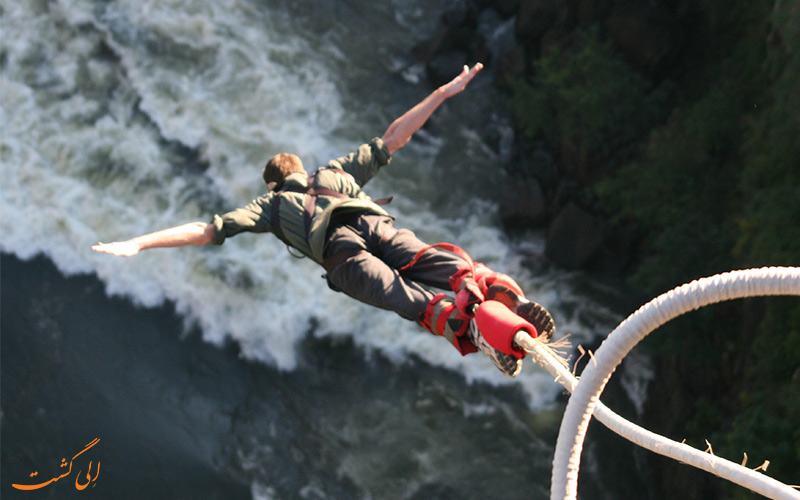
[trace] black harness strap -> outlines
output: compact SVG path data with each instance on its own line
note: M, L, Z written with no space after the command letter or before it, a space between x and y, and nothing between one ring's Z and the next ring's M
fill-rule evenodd
M348 198L350 197L340 192L325 188L314 186L317 182L316 173L309 178L308 186L304 187L293 186L285 187L276 192L273 200L271 204L271 222L273 233L288 245L289 244L281 227L280 214L280 205L282 194L286 192L291 192L302 193L305 197L303 201L304 209L304 230L306 243L308 244L313 217L315 213L317 200L317 196L327 196L337 198ZM347 256L333 256L325 261L332 259L336 262L324 262L323 266L328 269L344 260ZM378 205L384 205L390 203L394 197L389 197L373 201ZM347 175L345 171L331 168L330 170L340 174Z
M286 192L291 192L306 193L309 188L290 186L281 189L275 193L275 196L271 204L271 218L270 220L273 232L281 240L288 244L281 226L280 217L280 204L282 194Z
M272 226L273 233L282 241L286 241L284 234L281 227L279 215L279 210L281 198L283 191L277 191L271 205L271 217L270 221Z
M317 197L321 195L339 198L347 198L348 196L342 193L326 188L312 187L316 182L316 175L312 175L309 180L308 186L304 187L292 186L285 187L276 192L273 200L271 204L271 222L273 233L280 239L288 244L281 226L280 215L280 208L282 196L285 192L294 192L304 194L304 229L305 237L307 244L310 233L311 225L316 207Z

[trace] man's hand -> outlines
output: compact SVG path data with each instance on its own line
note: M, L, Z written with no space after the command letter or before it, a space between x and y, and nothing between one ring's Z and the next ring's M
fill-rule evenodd
M390 154L403 147L411 138L414 133L422 127L436 109L447 99L463 91L466 86L483 67L482 63L477 63L471 69L465 65L461 73L450 82L440 87L419 103L394 121L387 129L382 138Z
M129 257L138 254L140 249L139 245L129 240L129 241L106 243L101 242L96 245L92 246L92 250L102 253L105 253L117 256Z
M92 250L117 256L131 257L137 254L142 250L157 248L177 247L189 245L199 246L211 243L215 234L215 228L213 224L201 222L194 222L144 235L120 242L115 242L106 244L102 243L93 246Z
M464 65L462 72L456 77L448 83L440 87L440 89L443 93L444 97L448 98L460 93L475 76L480 71L484 68L482 63L476 63L471 69L466 65Z

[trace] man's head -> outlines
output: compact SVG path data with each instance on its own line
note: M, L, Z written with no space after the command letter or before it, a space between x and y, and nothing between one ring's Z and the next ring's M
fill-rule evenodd
M300 158L293 154L282 153L274 156L268 161L262 172L263 178L269 189L273 190L280 187L283 183L286 177L291 174L301 172L306 173Z

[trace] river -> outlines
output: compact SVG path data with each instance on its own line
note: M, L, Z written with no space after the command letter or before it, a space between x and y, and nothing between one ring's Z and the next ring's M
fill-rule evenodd
M72 0L3 2L1 59L2 248L2 490L4 498L25 497L8 485L75 453L97 436L102 470L93 490L103 498L414 498L546 498L553 447L563 401L560 389L543 370L528 363L518 379L505 379L483 355L461 357L454 349L391 313L370 309L328 289L313 262L293 258L276 238L243 234L218 247L153 250L127 260L90 252L94 242L117 240L226 212L261 194L260 167L271 154L296 152L307 166L321 165L383 132L390 122L432 90L421 66L410 55L410 47L434 33L447 2L339 0L326 2L233 0L103 1ZM391 209L398 226L414 230L424 241L453 241L490 266L515 276L529 295L552 310L560 335L569 333L573 343L592 342L622 319L610 304L614 291L546 263L540 232L508 237L499 225L496 200L502 195L510 122L488 65L463 94L447 102L368 187L373 197L395 196ZM603 467L637 468L638 456L625 446L611 445L588 453L583 489L600 498L623 498L642 478L608 479ZM489 15L480 21L492 47L499 51L514 22ZM626 384L634 405L642 399L646 368ZM61 482L48 485L54 498L68 498L76 487Z

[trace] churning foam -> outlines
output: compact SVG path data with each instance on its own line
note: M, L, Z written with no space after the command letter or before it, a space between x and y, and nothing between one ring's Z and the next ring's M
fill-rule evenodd
M2 176L3 250L25 258L44 252L66 273L94 272L105 282L108 293L123 296L148 307L172 301L189 324L201 327L205 340L218 344L231 337L240 344L244 355L289 370L297 365L297 346L313 327L316 335L350 335L365 349L378 349L401 362L413 353L428 362L463 372L468 378L508 383L484 357L462 358L440 339L424 334L418 326L328 290L320 268L307 260L295 260L276 238L245 233L217 247L152 250L127 260L90 252L94 242L119 240L222 213L260 195L259 167L267 156L278 151L296 151L310 167L345 153L384 130L387 114L374 112L374 106L393 105L390 88L383 102L353 110L357 97L342 95L341 73L364 71L358 61L348 61L335 33L296 32L288 13L236 0L198 2L122 1L101 4L77 0L61 0L40 11L30 2L2 2L3 51L7 61L1 76ZM416 231L425 241L454 241L491 267L518 277L524 289L541 291L539 301L554 309L568 291L525 273L517 250L505 243L501 230L489 224L495 207L489 203L476 201L469 216L447 219L433 213L407 176L386 173L371 181L370 190L377 194L397 192L387 182L394 179L405 196L392 207L402 225ZM547 402L556 390L545 373L528 369L515 383L523 383L535 404ZM423 164L434 165L441 144L432 138L407 153ZM458 140L479 141L470 134L461 133ZM380 29L404 30L400 22ZM403 168L403 151L392 164Z

